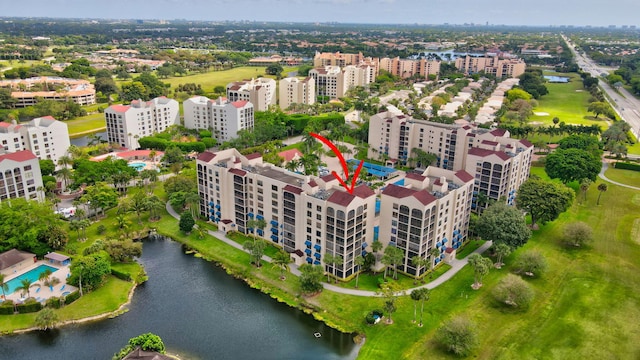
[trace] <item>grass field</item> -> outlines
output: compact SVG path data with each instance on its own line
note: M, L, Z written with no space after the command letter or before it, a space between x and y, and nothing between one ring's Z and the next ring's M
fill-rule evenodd
M71 138L77 137L91 133L100 131L106 129L106 123L104 114L99 113L88 115L74 119L65 121L68 126L69 134Z
M636 171L616 169L615 168L609 167L605 173L606 177L614 181L633 186L640 187L640 172Z
M588 100L591 96L588 91L583 89L582 82L578 74L572 73L565 73L545 72L545 75L550 75L570 77L571 81L567 83L549 83L545 84L549 91L549 93L538 100L538 105L533 112L548 113L549 115L542 116L532 115L529 119L530 122L540 122L547 126L553 124L552 120L555 116L567 124L591 125L596 124L600 125L604 128L608 127L604 120L592 120L593 114L587 112Z

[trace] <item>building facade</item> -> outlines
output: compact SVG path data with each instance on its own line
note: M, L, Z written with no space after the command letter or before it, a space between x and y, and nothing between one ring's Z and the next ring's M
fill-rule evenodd
M415 59L417 60L409 59L401 59L397 57L395 58L382 58L379 62L379 69L387 71L393 75L402 77L403 78L407 78L418 75L426 79L431 75L438 75L440 71L440 60Z
M179 109L179 103L175 100L164 97L159 97L146 102L140 100L132 101L130 105L113 105L104 110L107 130L107 135L109 143L115 144L130 149L137 149L139 146L138 139L147 136L164 131L170 126L180 124Z
M508 59L502 59L497 56L474 57L468 56L456 59L455 64L456 68L466 74L474 74L479 72L483 72L487 74L491 74L499 78L505 77L514 78L524 74L526 67L526 63L521 59L516 59L512 58Z
M254 107L252 103L246 100L231 101L221 97L215 100L211 100L203 96L196 96L187 100L183 103L184 113L184 127L191 129L211 129L213 138L220 142L227 141L237 137L238 131L246 129L252 129L254 125Z
M344 78L344 74L339 66L326 66L322 68L314 68L309 71L309 76L314 79L315 84L316 94L318 97L325 96L331 99L336 99L344 96L346 89Z
M0 143L4 151L13 152L24 150L31 150L39 159L44 160L48 159L57 162L61 157L65 155L70 145L70 141L67 124L56 120L50 116L37 118L23 124L0 122Z
M293 104L300 104L311 105L315 103L315 81L310 77L306 77L305 79L301 79L294 77L289 77L280 80L279 87L279 105L282 110L286 110Z
M528 178L533 152L533 145L525 140L512 139L508 131L501 129L488 130L466 125L436 123L412 118L399 112L386 111L370 117L369 146L368 157L389 159L402 165L418 165L425 168L426 164L416 164L414 148L436 156L434 166L454 171L465 170L475 178L474 194L482 193L492 200L498 200L504 197L508 202L512 204L517 188ZM486 206L486 202L478 202L476 197L471 208Z
M431 264L435 265L445 260L447 249L456 250L467 237L473 189L473 177L464 170L452 171L429 166L423 173L408 173L402 186L390 184L385 187L381 196L379 240L384 246L392 245L402 250L404 255L402 263L398 264L398 270L417 277L429 270ZM416 265L411 261L415 257L429 260L430 265ZM432 255L432 249L437 249L438 255Z
M258 78L249 80L231 83L227 85L226 89L227 99L232 102L239 101L248 101L252 103L255 111L267 111L270 105L276 105L276 82L274 79L266 78Z
M259 154L243 156L235 148L214 152L201 153L197 160L198 185L201 215L216 223L222 231L236 230L245 233L252 233L281 247L291 255L296 264L306 263L324 266L327 271L343 279L353 276L357 270L354 259L366 253L366 249L373 239L373 225L375 213L375 193L366 186L357 186L351 194L344 190L333 176L313 177L297 174L264 162ZM323 261L326 254L341 256L345 261L341 264L328 264ZM263 220L264 228L250 228L257 223L251 220Z
M43 76L24 79L6 80L0 81L0 87L11 88L11 96L17 100L15 107L23 107L35 105L39 100L67 101L70 100L80 105L90 105L96 103L95 90L94 85L86 80L63 78L59 77Z
M0 202L16 198L24 198L28 200L33 200L42 201L44 197L42 176L40 171L39 160L30 150L22 150L17 152L0 154Z

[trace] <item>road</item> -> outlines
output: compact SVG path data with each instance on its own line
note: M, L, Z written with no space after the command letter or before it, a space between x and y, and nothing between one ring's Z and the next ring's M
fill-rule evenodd
M613 104L608 100L613 108L624 121L630 124L632 133L638 138L640 138L640 101L636 98L624 88L620 88L616 91L607 83L601 79L599 85L612 100L613 98ZM563 39L574 55L576 59L576 63L580 66L582 70L590 73L593 77L600 78L602 74L609 74L610 68L601 67L585 55L580 54L575 51L575 45L569 41L565 35L562 35Z

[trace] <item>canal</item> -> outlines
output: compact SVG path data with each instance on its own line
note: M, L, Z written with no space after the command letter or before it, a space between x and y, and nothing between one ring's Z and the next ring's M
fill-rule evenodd
M162 338L169 353L178 354L185 359L355 359L358 348L353 343L351 335L338 332L315 320L311 316L276 301L230 276L223 270L208 262L183 253L181 245L168 239L146 240L141 260L150 279L137 288L128 312L116 318L85 324L69 325L48 333L38 332L0 337L0 359L92 359L109 360L130 338L146 332L153 332ZM321 338L315 338L314 333L321 333Z

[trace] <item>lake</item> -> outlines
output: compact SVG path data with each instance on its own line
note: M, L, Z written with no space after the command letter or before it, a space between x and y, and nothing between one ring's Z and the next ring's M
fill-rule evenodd
M169 353L178 354L184 359L355 359L358 349L351 336L332 329L308 315L279 302L235 279L213 264L183 253L181 245L169 239L145 240L142 262L150 279L136 289L128 312L116 318L85 324L70 325L51 332L38 332L0 337L0 359L108 359L125 345L129 338L148 332L153 332L162 338ZM321 334L320 339L313 336L317 331Z

